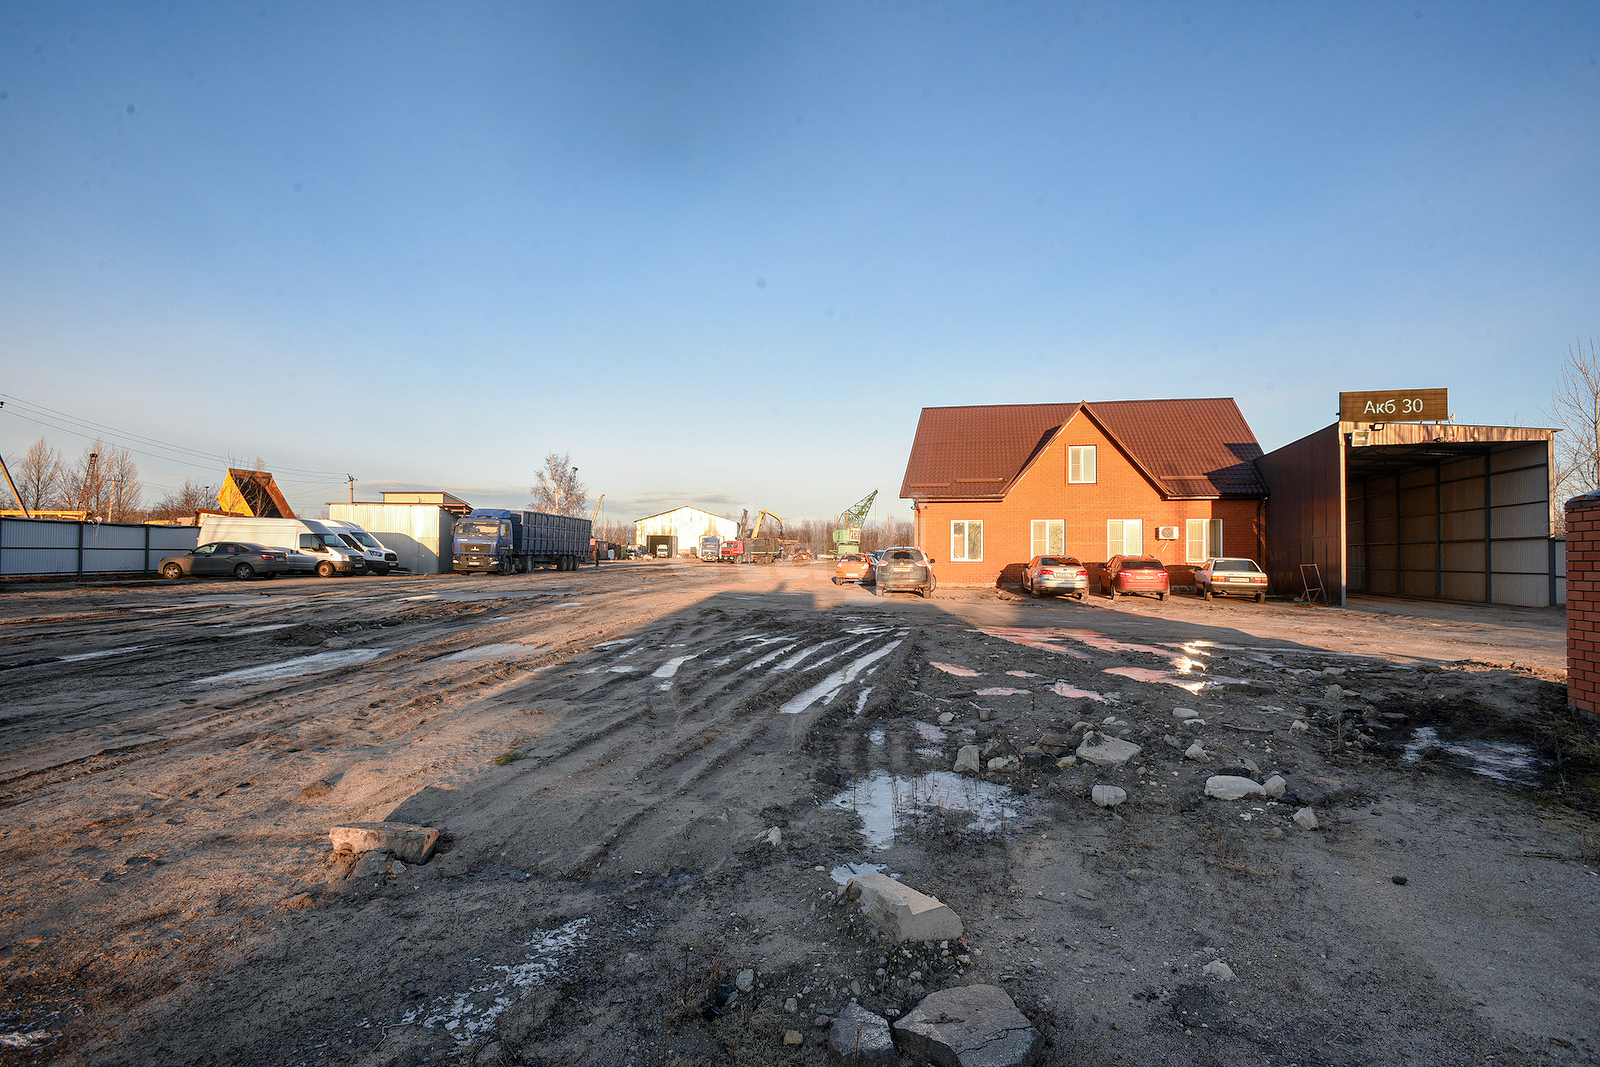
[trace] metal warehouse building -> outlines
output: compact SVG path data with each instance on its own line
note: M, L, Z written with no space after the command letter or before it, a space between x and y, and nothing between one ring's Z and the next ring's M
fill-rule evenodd
M649 537L675 537L680 551L687 551L697 546L701 536L715 535L723 540L737 539L738 533L736 520L721 517L691 506L683 506L672 510L635 520L635 543L646 544Z
M441 492L383 492L381 502L328 503L330 518L355 522L374 536L386 547L398 553L400 567L417 574L447 574L452 572L453 523L471 511L471 506L453 495Z
M1564 602L1559 545L1550 539L1554 429L1360 419L1345 403L1342 395L1340 421L1261 457L1256 463L1269 488L1266 516L1266 565L1275 591L1299 593L1318 574L1329 602L1342 605L1351 594L1376 594L1524 606L1551 606Z

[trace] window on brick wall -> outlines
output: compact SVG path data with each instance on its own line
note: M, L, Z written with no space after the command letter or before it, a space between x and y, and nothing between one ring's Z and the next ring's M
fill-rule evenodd
M1068 479L1069 483L1096 483L1096 446L1069 446L1069 462Z
M951 545L950 560L955 561L977 562L983 559L983 524L981 520L954 520L951 524Z
M1222 519L1187 519L1186 524L1186 560L1190 563L1204 563L1210 558L1222 556Z
M1031 547L1030 556L1049 555L1065 555L1065 544L1064 520L1036 519L1031 521Z
M1107 521L1107 560L1116 555L1143 555L1142 519L1113 519Z

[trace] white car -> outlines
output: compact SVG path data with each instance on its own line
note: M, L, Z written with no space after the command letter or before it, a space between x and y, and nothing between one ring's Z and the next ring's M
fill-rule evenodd
M1268 579L1264 572L1252 559L1219 557L1210 559L1194 573L1195 594L1210 600L1213 596L1232 595L1253 597L1258 603L1265 600L1268 590Z

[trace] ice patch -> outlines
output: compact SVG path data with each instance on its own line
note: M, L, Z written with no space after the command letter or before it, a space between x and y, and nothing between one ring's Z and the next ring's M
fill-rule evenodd
M936 661L930 661L930 666L951 675L961 677L979 677L979 672L962 666Z
M828 801L831 806L856 813L861 819L863 837L868 846L877 850L888 849L893 843L896 829L903 819L918 817L937 808L972 816L967 829L990 832L1000 829L1008 819L1015 818L1020 810L1020 799L1015 792L1004 786L944 771L914 776L892 776L883 771L876 771Z
M882 872L886 869L886 865L867 863L845 863L832 869L831 876L838 885L847 885L852 878L865 876Z
M1060 696L1072 699L1091 699L1096 701L1105 702L1106 698L1100 693L1079 688L1063 681L1056 681L1051 688L1051 692Z
M875 746L880 746L884 744L886 737L885 731L880 728L870 731L868 736L869 742Z
M795 648L797 643L791 643L775 650L745 665L741 670L752 670L758 668Z
M275 624L267 624L255 626L233 631L235 636L242 636L272 631L289 627L296 624L291 623L279 623Z
M1443 754L1447 763L1503 784L1537 786L1540 782L1540 760L1529 746L1513 742L1468 739L1453 741L1440 740L1435 727L1424 726L1416 729L1412 740L1404 746L1402 758L1405 762L1416 763L1429 756Z
M543 933L523 945L531 951L519 964L490 966L490 973L464 992L436 998L402 1016L401 1022L447 1031L459 1046L467 1046L492 1032L500 1015L530 989L544 986L570 954L588 938L584 930L590 920L578 918L562 926Z
M612 673L629 673L636 672L638 668L631 665L616 665L607 668L607 672Z
M664 680L658 684L657 689L663 691L669 690L672 686L672 681L682 664L697 657L697 654L688 654L672 658L652 672L651 677Z
M57 657L57 662L70 663L131 653L143 650L152 646L144 645L126 646L106 650L73 654Z
M364 648L323 652L278 663L233 671L196 680L192 685L250 682L293 675L307 675L325 672L346 666L369 662L388 651L381 648Z
M855 716L859 716L863 713L868 697L872 691L872 687L868 686L863 688L858 695L857 704L854 713Z
M484 645L462 650L442 657L440 662L468 662L507 656L531 654L547 646L531 646L515 642Z
M833 642L829 641L803 649L788 659L776 665L771 673L787 671L796 666L810 656L818 652Z
M780 711L786 714L799 714L818 701L826 698L830 700L874 663L900 645L904 638L898 638L860 657L847 666L835 672L791 699L783 705Z
M946 731L936 725L920 721L913 721L912 725L916 732L924 741L937 742L944 742L948 737Z
M0 1032L0 1048L10 1048L17 1049L26 1048L49 1039L53 1035L47 1030L18 1031ZM874 873L865 870L861 873ZM872 865L860 865L866 867Z
M1004 673L1009 676L1023 678L1035 678L1040 676L1033 672L1018 670L1011 670Z
M595 650L609 648L632 643L637 638L622 638L599 643L590 647Z
M1005 687L992 687L983 689L977 690L975 695L980 696L999 696L1022 695L1029 694L1028 690Z

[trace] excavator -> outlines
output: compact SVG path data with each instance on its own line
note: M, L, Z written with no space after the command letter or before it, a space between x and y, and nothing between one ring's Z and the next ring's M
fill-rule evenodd
M840 514L838 526L833 532L835 555L840 556L860 552L861 528L870 512L871 507L879 490L875 489L864 498Z
M784 555L786 547L798 542L786 541L783 537L783 521L781 517L763 508L759 513L754 527L745 539L745 556L754 562L768 565ZM768 536L762 537L763 528L768 529ZM771 532L774 524L777 530L776 537Z

